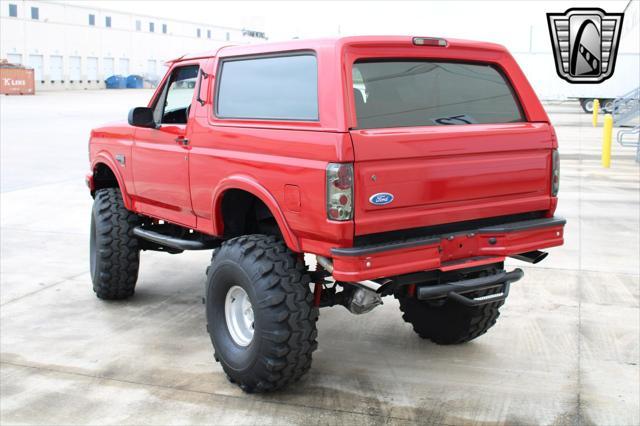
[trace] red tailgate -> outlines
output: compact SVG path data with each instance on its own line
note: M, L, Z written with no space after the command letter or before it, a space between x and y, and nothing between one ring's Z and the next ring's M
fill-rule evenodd
M355 155L355 233L361 235L403 229L549 209L551 204L550 183L551 155L554 142L550 125L545 123L508 123L504 124L479 124L464 126L437 126L388 128L351 131ZM393 201L382 206L370 202L372 195L392 193Z

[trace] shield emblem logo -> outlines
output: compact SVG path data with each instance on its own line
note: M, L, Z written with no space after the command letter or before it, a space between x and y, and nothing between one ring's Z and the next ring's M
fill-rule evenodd
M561 78L571 83L599 83L611 77L614 71L623 18L623 13L607 13L603 10L598 8L572 8L563 13L547 13L548 25L555 59L556 71Z

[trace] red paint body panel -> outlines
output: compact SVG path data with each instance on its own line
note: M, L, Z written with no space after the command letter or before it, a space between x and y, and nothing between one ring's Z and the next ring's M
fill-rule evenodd
M448 40L448 47L413 46L411 37L350 37L346 38L226 47L210 54L179 58L169 63L171 67L148 105L153 106L173 68L197 64L209 75L194 92L187 125L162 125L159 129L137 128L121 123L95 129L91 135L90 154L93 172L100 162L114 171L128 209L219 237L225 232L220 203L226 191L236 189L250 192L264 202L278 223L286 243L292 250L330 256L332 248L353 246L355 236L536 211L552 216L558 200L550 194L551 153L558 143L547 116L521 70L504 47L488 43ZM490 63L500 68L511 83L527 119L522 123L416 127L357 130L351 71L354 61L367 58L428 58ZM256 55L297 52L312 52L318 60L318 121L224 119L216 117L213 108L219 59ZM367 257L334 257L336 278L349 281L442 267L454 268L452 261L481 257L498 259L507 255L562 244L561 237L551 235L548 229L498 236L499 244L489 246L483 234L464 242L464 250L453 243L390 251ZM354 220L341 222L326 219L326 166L331 162L354 163ZM368 197L379 192L394 193L394 202L383 207L371 204ZM176 137L186 137L191 142L186 147L176 142ZM122 155L126 160L124 166L115 159ZM373 263L369 269L363 265L367 260Z
M175 223L194 228L196 222L191 205L191 201L189 181L189 172L188 149L175 141L177 137L186 135L186 125L163 125L160 129L136 128L135 137L136 142L133 151L133 172L136 188L134 198L137 202L141 213L165 219ZM162 164L162 171L158 170L158 164Z
M549 123L518 123L514 124L455 126L439 126L351 131L355 150L356 206L355 221L357 235L450 222L461 221L532 211L542 211L550 208L550 168L552 143ZM377 206L368 202L372 194L386 192L394 194L394 202L385 206Z

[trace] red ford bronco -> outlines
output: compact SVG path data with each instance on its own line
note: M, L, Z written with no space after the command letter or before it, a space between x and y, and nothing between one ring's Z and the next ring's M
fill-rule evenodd
M247 392L272 391L297 380L309 369L316 345L318 308L340 305L359 315L380 305L382 296L396 296L404 318L420 337L442 344L464 343L481 335L494 325L512 283L523 277L522 270L505 271L503 263L507 255L536 264L547 255L539 249L562 245L565 220L554 216L559 182L559 163L556 135L544 110L520 68L504 47L495 44L421 37L352 37L336 39L225 47L205 55L185 56L169 62L170 68L147 106L131 109L127 123L98 127L91 132L89 188L94 199L90 238L92 288L100 299L123 299L134 295L141 250L175 252L214 249L205 290L207 326L216 356L230 380Z

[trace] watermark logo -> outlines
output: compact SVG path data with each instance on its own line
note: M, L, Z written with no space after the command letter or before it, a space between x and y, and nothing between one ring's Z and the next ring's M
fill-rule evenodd
M555 58L556 69L559 76L570 83L599 83L611 77L614 71L623 18L623 13L607 13L603 10L598 8L572 8L563 13L547 13L549 31Z

